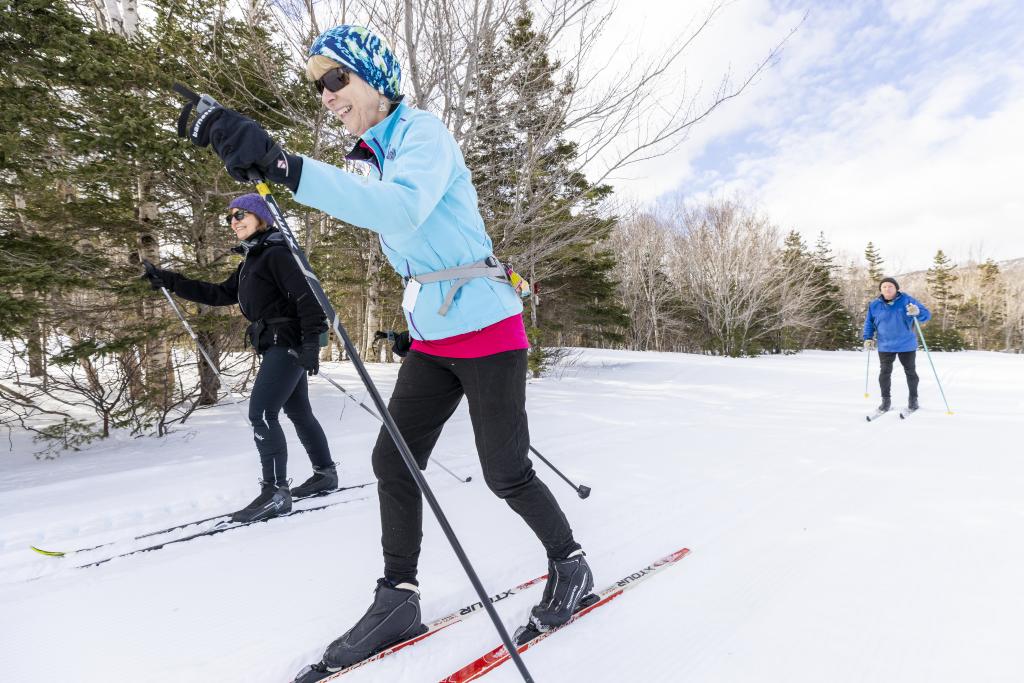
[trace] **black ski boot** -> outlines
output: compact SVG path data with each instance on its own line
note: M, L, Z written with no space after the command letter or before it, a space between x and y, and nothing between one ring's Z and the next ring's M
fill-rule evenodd
M910 411L914 411L918 410L919 406L918 397L915 395L911 395L908 400L908 408Z
M262 489L260 495L247 506L231 515L231 522L252 522L270 518L292 511L292 500L287 485L280 486L261 480L260 482Z
M881 413L888 412L891 408L891 397L882 397L882 401L877 410Z
M335 464L329 467L325 468L313 468L313 475L299 486L292 488L290 492L292 497L296 499L304 498L338 489L339 478Z
M293 683L314 683L330 676L336 672L330 670L322 661L318 663L304 667L296 676L293 680Z
M532 608L529 624L519 629L516 634L517 644L521 644L541 633L566 623L584 600L589 596L593 587L593 576L582 550L578 550L564 560L550 561L547 581L541 602Z
M421 620L418 588L409 583L401 583L396 586L386 579L379 579L373 603L364 615L350 630L330 644L324 653L322 664L330 671L338 671L358 662L396 643L423 634L427 629Z

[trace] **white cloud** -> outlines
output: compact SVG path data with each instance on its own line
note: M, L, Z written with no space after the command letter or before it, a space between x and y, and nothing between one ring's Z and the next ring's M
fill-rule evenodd
M675 153L632 169L632 180L615 183L619 193L649 200L673 184L687 197L734 193L755 201L774 221L812 237L821 229L839 250L858 255L869 239L881 248L890 266L903 270L926 267L938 247L960 259L984 245L985 255L1000 259L1024 256L1024 218L1020 187L1024 172L1024 69L1019 62L1021 19L1008 2L929 3L908 1L889 3L880 15L862 16L854 7L817 7L787 46L781 61L744 96L724 106ZM709 38L687 63L691 71L712 79L730 60L737 72L756 61L792 24L798 13L776 13L766 1L733 4ZM990 24L996 17L999 30L976 30L974 24L988 13ZM724 150L730 159L708 158L707 150Z

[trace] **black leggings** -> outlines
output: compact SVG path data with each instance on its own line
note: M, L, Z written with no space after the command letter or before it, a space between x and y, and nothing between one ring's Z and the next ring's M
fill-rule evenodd
M525 400L527 351L521 350L468 359L438 357L411 351L403 362L388 406L419 467L424 469L444 425L466 395L484 480L493 493L503 499L531 527L552 559L564 558L579 547L566 518L549 489L537 478L527 454L530 445ZM396 582L415 582L422 537L422 500L420 492L386 429L381 428L371 461L378 481L385 577Z
M889 398L891 394L891 376L895 360L898 355L906 375L909 393L909 397L916 397L918 393L919 378L916 372L916 351L900 352L885 352L879 351L880 367L879 380L882 398Z
M287 442L278 418L282 408L295 427L296 432L314 467L330 467L332 463L327 440L322 428L314 416L309 402L306 372L284 346L272 346L263 353L262 361L253 386L249 404L249 420L253 427L255 443L261 459L263 480L281 486L287 485Z

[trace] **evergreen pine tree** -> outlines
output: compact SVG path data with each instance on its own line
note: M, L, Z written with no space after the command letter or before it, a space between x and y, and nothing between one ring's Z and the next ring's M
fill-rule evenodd
M933 259L933 266L927 270L926 279L929 293L936 309L932 313L932 323L925 332L929 347L935 350L962 350L965 346L963 338L956 326L961 297L956 290L957 278L955 265L940 248Z
M579 344L621 339L621 331L628 322L624 311L615 299L612 275L614 256L601 248L600 243L610 232L615 220L599 216L599 208L611 192L610 186L593 186L574 168L578 147L564 138L566 123L562 101L571 91L569 85L555 82L561 65L547 55L548 38L534 31L532 14L523 10L513 21L507 35L484 47L478 86L472 98L478 133L469 138L465 155L479 195L481 211L499 257L511 262L537 289L528 306L534 369L543 364L544 345L555 343Z
M856 347L859 336L859 331L853 318L843 304L842 291L837 274L837 266L829 244L823 232L819 234L811 260L819 280L822 291L816 307L824 317L816 341L816 347L828 350L850 349Z
M990 258L977 266L978 285L976 294L965 301L961 309L958 327L965 332L970 346L976 349L999 349L1003 342L1003 328L1005 317L1005 286L998 264Z
M864 252L866 263L867 261L868 290L871 296L877 296L879 282L885 275L883 268L884 260L878 250L873 243L869 241Z

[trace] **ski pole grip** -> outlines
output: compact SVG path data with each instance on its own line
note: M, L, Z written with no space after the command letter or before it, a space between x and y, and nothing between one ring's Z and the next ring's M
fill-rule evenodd
M265 182L265 178L263 176L258 170L254 168L247 169L247 175L250 182L256 183L260 183Z
M180 83L175 82L171 88L185 99L193 104L197 104L201 98L199 95L187 87Z

